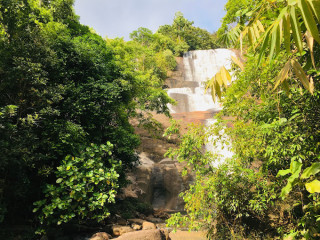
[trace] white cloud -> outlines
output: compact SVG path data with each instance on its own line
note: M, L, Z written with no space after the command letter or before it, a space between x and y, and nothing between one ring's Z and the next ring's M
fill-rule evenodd
M145 27L151 29L152 31L156 31L160 25L168 24L172 23L175 12L181 11L188 20L196 22L194 25L206 29L210 32L216 31L220 25L220 21L224 14L223 8L227 0L75 0L75 11L80 17L80 22L94 28L97 32L103 36L107 36L111 38L118 37L124 37L125 39L129 39L129 33L141 27Z

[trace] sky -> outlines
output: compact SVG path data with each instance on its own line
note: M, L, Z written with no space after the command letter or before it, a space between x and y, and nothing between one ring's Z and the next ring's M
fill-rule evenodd
M224 15L224 6L228 0L76 0L74 6L76 14L80 16L80 22L91 27L102 36L110 38L121 37L129 41L129 34L140 27L148 28L154 32L162 25L167 24L172 24L175 13L179 11L183 13L184 17L190 21L194 21L194 26L206 29L211 33L217 30L221 24L221 20Z

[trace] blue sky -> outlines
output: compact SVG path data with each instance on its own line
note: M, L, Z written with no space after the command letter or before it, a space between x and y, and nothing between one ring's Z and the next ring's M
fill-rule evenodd
M206 29L210 32L214 32L219 28L221 19L224 15L224 6L227 0L76 0L74 8L75 8L76 14L80 16L80 22L93 28L102 36L111 38L120 37L124 37L125 41L129 39L129 34L140 27L145 27L151 29L154 33L160 25L171 24L173 20L175 12L181 11L188 20L194 21L194 25Z

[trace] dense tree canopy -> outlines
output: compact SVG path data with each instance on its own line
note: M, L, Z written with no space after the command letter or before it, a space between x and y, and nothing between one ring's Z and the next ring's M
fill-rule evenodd
M43 223L63 223L75 218L82 219L96 218L100 220L108 216L108 204L114 202L117 189L126 183L124 173L137 159L135 149L140 143L129 122L130 117L139 117L143 121L144 112L155 111L168 114L167 103L172 101L162 89L167 70L174 68L175 64L172 53L164 51L156 54L150 53L143 46L126 43L122 40L105 40L80 23L72 8L73 0L40 1L36 0L12 1L2 0L0 4L0 122L0 148L2 153L0 157L0 221L8 224L32 217L33 203L37 201L35 210ZM97 189L103 189L103 195L99 194ZM91 164L92 158L97 159Z
M216 38L214 34L210 34L207 30L197 27L193 26L193 22L185 18L181 12L177 12L171 25L161 25L155 34L151 30L142 27L134 31L130 34L130 38L134 41L139 43L152 49L156 52L167 50L169 50L176 56L180 56L184 53L191 50L199 50L212 49L218 47Z

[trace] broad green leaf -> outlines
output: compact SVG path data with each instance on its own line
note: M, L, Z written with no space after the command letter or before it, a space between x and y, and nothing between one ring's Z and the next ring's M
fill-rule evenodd
M303 49L302 43L302 39L300 25L299 21L297 16L295 7L291 7L290 10L290 17L291 27L293 34L293 38L294 36L295 43L300 53L302 53Z
M305 184L307 191L311 193L320 193L320 182L319 180L315 180L313 181Z
M316 174L320 172L320 162L316 163L314 163L309 167L305 169L300 178L303 179L309 178L311 176Z
M286 169L284 170L279 170L277 176L277 177L280 176L284 176L292 172L291 171L290 169Z
M284 66L281 70L276 79L275 85L273 90L275 90L284 80L288 78L288 74L291 66L290 61L291 63L290 59Z
M283 200L287 194L288 195L291 191L292 189L292 182L289 182L289 180L286 186L282 188L280 196Z
M57 184L58 182L58 184L62 182L64 180L62 178L58 178L56 181Z
M316 41L319 43L320 43L320 38L319 33L316 22L313 17L312 11L309 5L306 0L298 0L298 5L301 11L304 22L308 30Z
M293 177L294 176L296 178L298 177L301 171L302 165L303 164L299 161L292 160L290 165L290 169Z
M284 39L284 43L287 53L289 54L291 49L290 46L290 35L291 37L290 28L290 18L289 14L285 14L283 18L283 29Z
M288 179L287 185L283 188L282 187L281 195L280 193L281 198L285 198L285 197L292 189L294 183L299 176L300 172L301 172L302 164L300 161L291 160L290 169L290 170L292 174Z

